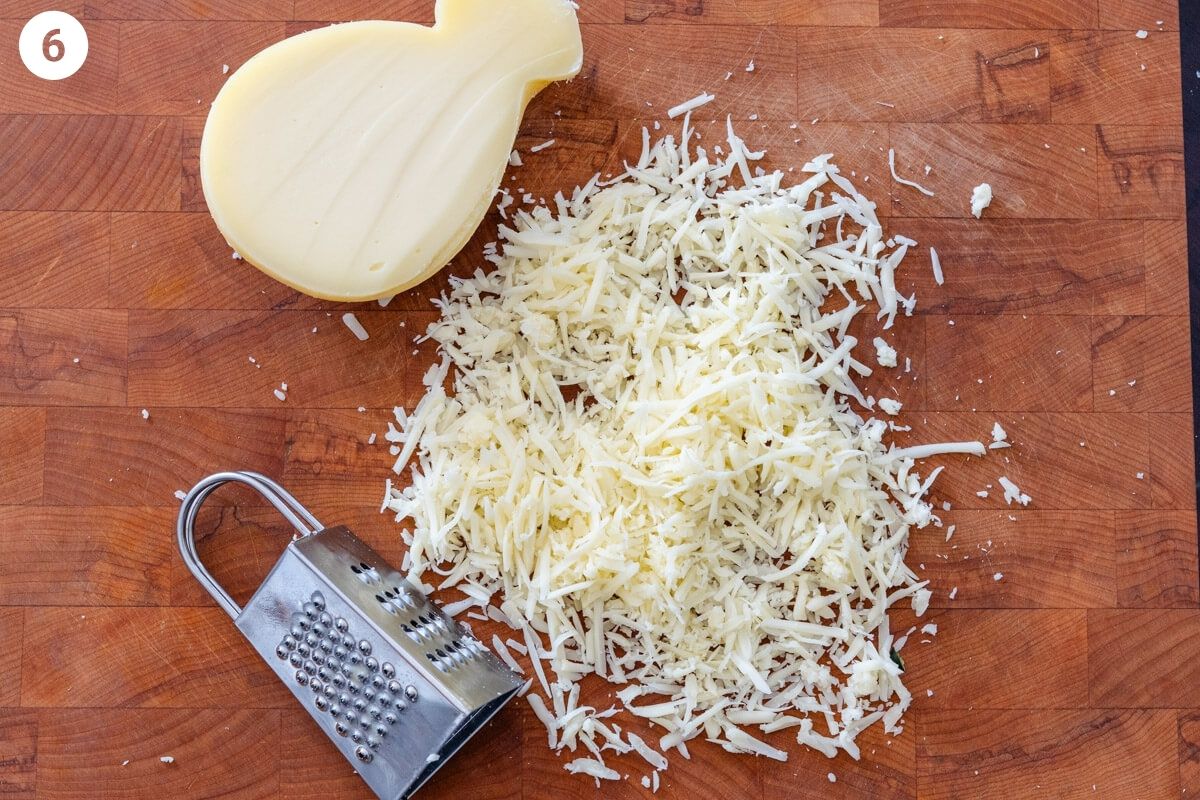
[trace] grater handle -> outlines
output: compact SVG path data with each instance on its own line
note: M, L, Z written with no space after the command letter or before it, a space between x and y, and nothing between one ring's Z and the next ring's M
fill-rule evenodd
M309 536L323 529L323 525L288 492L272 479L253 471L232 471L211 474L197 482L182 500L177 523L177 540L183 560L191 572L228 614L236 619L242 610L229 594L210 574L199 557L194 540L194 524L201 505L216 488L227 483L236 482L250 486L268 501L296 530L300 536Z

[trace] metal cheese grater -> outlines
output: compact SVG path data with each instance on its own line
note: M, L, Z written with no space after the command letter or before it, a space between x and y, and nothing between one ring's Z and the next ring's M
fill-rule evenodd
M178 543L185 563L369 785L382 800L398 800L415 792L442 764L516 693L522 682L502 662L345 527L325 528L284 489L262 474L244 471L215 473L199 481L183 499L177 524ZM256 490L295 527L298 533L244 609L213 579L196 554L193 529L198 510L211 491L228 482L240 482Z

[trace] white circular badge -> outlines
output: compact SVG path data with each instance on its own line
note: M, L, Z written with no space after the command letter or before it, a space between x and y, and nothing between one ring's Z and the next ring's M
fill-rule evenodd
M88 50L88 37L83 27L72 15L59 11L47 11L35 15L24 27L19 38L19 50L20 56L27 69L36 76L48 80L59 80L69 77L79 70L86 58Z

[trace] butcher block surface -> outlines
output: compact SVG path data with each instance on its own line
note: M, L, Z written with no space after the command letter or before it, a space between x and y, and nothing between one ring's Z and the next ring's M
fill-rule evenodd
M807 752L783 731L768 740L792 753L786 763L729 754L700 740L663 775L659 796L674 798L1175 798L1200 796L1200 643L1177 8L1167 0L581 0L586 63L577 80L550 88L530 107L518 144L525 162L504 185L545 198L639 152L640 130L675 104L709 90L717 99L695 112L702 145L722 139L726 114L772 167L790 168L828 150L876 203L888 230L920 241L904 264L900 288L918 292L918 311L889 334L913 371L872 376L871 390L903 398L910 442L985 437L999 420L1014 446L984 459L948 459L935 496L954 539L934 527L913 534L910 560L931 582L937 636L914 635L903 652L914 701L901 736L864 733L862 761ZM81 19L92 46L81 72L56 84L33 78L17 59L17 33L44 2L2 0L0 25L0 798L360 798L368 791L182 565L174 543L175 492L216 469L250 468L281 479L322 521L346 524L396 564L403 554L397 525L377 511L392 461L381 435L394 405L414 405L434 350L412 340L435 315L428 301L447 286L444 274L383 307L353 306L371 339L359 343L339 319L348 307L301 296L234 259L206 213L197 170L203 115L226 75L265 45L331 21L376 17L432 21L427 0L64 0L51 4ZM425 798L620 798L645 796L640 758L611 759L630 780L602 785L565 773L525 701L513 702L417 796ZM288 529L249 494L221 492L199 520L200 553L235 596L246 600L288 540ZM449 269L472 271L496 226L492 218ZM1034 498L1028 509L1005 506L997 478L1005 474ZM987 180L996 194L982 221L969 217L971 188ZM895 147L897 170L936 191L930 198L890 180L887 149ZM939 249L946 284L933 283L927 246ZM907 629L912 612L897 609L893 628Z

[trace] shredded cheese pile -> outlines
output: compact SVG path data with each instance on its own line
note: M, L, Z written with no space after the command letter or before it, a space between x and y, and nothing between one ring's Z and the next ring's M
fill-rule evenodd
M886 241L873 205L823 155L803 166L807 179L790 186L781 172L764 173L729 125L724 147L699 148L685 116L681 139L643 137L642 157L611 182L592 181L552 204L518 212L487 255L495 269L454 281L426 335L439 343L442 360L425 375L426 393L411 415L399 408L388 435L400 474L411 465L411 485L389 485L384 505L403 523L410 580L466 593L451 613L477 606L520 631L536 684L526 699L548 728L549 746L579 753L567 769L607 780L620 776L604 762L603 751L637 752L658 776L672 747L687 757L687 742L699 736L730 750L786 759L786 753L747 731L792 730L798 741L832 757L840 749L857 758L856 735L877 721L894 733L910 700L895 653L904 643L889 628L887 609L903 599L923 614L931 593L904 562L909 530L935 519L924 497L937 471L923 482L914 471L914 459L947 452L985 454L978 441L893 449L854 379L872 373L847 327L871 303L887 328L916 302L897 293L894 274L912 240ZM621 686L614 709L580 705L579 680L592 673ZM649 720L662 730L656 748L619 725L623 713ZM516 665L503 642L493 639L503 658Z

